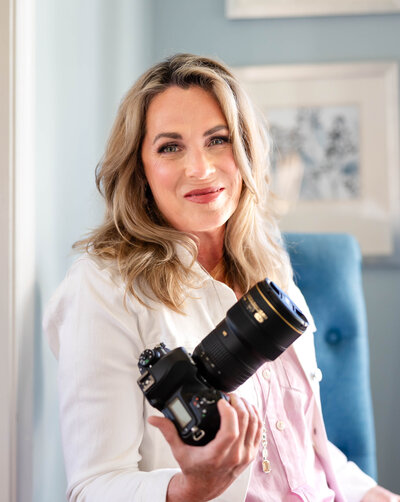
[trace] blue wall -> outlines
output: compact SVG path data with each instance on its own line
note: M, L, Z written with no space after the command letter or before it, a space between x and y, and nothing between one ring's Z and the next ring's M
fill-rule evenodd
M154 47L156 60L173 52L185 51L218 56L230 65L307 63L320 62L400 59L400 14L395 14L368 16L349 16L314 18L230 20L224 16L224 0L166 0L155 0L154 19Z
M102 208L94 187L94 169L102 154L107 136L120 99L136 77L150 64L171 53L186 51L220 57L230 65L307 63L338 61L400 60L400 15L391 15L273 20L229 20L225 18L223 0L95 0L36 0L37 29L36 52L36 131L37 256L36 265L37 289L36 301L34 455L34 502L56 502L64 500L65 484L58 424L56 376L56 364L42 335L40 321L44 305L62 278L72 258L70 252L71 244L102 218ZM400 324L400 270L374 268L364 270L364 281L370 326L373 396L376 409L375 417L377 430L379 482L400 493L400 485L397 468L400 463L400 439L396 432L400 404L396 396L400 373L397 356L400 352L400 339L397 335Z
M224 0L185 0L155 0L154 35L154 56L156 60L175 52L191 52L219 57L230 65L273 64L390 60L400 62L400 14L364 16L336 16L316 18L229 20L224 15ZM400 352L400 268L370 267L364 267L363 274L367 305L371 346L371 378L376 424L379 482L385 486L400 493L400 480L397 472L400 461L400 437L396 432L400 408L398 389L400 381L400 366L398 360Z

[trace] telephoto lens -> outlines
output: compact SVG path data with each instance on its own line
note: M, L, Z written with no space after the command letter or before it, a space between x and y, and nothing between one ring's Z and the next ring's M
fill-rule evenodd
M228 312L224 320L198 344L191 356L182 346L170 351L163 343L151 349L146 349L139 358L138 365L141 374L138 384L149 403L158 409L168 418L172 420L180 436L185 443L192 445L205 445L214 438L220 428L220 420L217 404L219 399L228 397L223 393L233 391L251 377L264 362L274 360L288 348L307 328L308 322L304 315L283 291L268 278L254 285Z
M202 376L214 387L224 392L232 392L254 374L259 367L265 362L274 360L288 348L307 328L308 322L305 316L286 294L272 281L266 279L259 282L232 307L228 311L224 320L200 342L195 349L192 356Z

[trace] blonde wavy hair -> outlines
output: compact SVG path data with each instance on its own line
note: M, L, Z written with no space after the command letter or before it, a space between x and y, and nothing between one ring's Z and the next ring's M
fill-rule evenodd
M74 244L74 248L80 248L103 259L116 261L127 291L143 303L142 295L155 298L177 312L182 312L188 289L196 283L192 266L197 256L196 238L171 227L157 208L146 180L141 155L141 149L146 129L146 114L151 100L171 86L185 87L198 86L211 93L217 100L228 124L234 157L243 179L243 185L237 209L226 224L223 263L225 282L243 293L247 292L256 282L268 277L286 290L292 275L290 262L283 245L273 208L273 196L270 190L269 139L261 119L256 114L246 94L232 72L223 64L213 59L189 54L177 54L155 65L142 75L126 94L120 105L104 155L96 170L96 184L106 203L105 221L86 238ZM177 254L177 243L187 249L193 258L192 264L183 264Z

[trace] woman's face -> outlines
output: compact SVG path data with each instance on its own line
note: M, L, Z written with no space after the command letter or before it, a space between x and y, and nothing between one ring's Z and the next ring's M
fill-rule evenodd
M204 233L212 233L221 234L221 230L236 208L241 193L242 179L234 160L227 123L218 103L212 95L199 87L193 86L187 89L174 86L153 98L148 109L146 120L146 132L141 151L144 170L156 204L163 215L173 227L179 230L196 234L200 237Z

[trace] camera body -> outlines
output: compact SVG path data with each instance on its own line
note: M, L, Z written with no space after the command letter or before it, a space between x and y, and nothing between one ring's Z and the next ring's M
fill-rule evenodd
M138 365L142 376L138 380L139 386L150 404L162 412L165 416L173 421L183 441L187 444L200 446L208 443L216 434L220 425L220 419L217 405L218 399L227 398L225 394L211 386L201 375L193 359L184 348L180 347L170 351L162 343L152 349L147 349L141 354Z
M181 346L170 351L162 342L152 349L147 349L140 355L138 366L141 374L138 384L149 403L160 411L174 423L182 440L187 444L200 446L208 443L215 437L220 425L220 418L217 406L218 399L229 399L224 392L232 392L254 374L263 363L277 358L307 329L308 321L300 310L282 290L270 280L266 279L257 284L228 310L226 317L198 344L191 355Z

